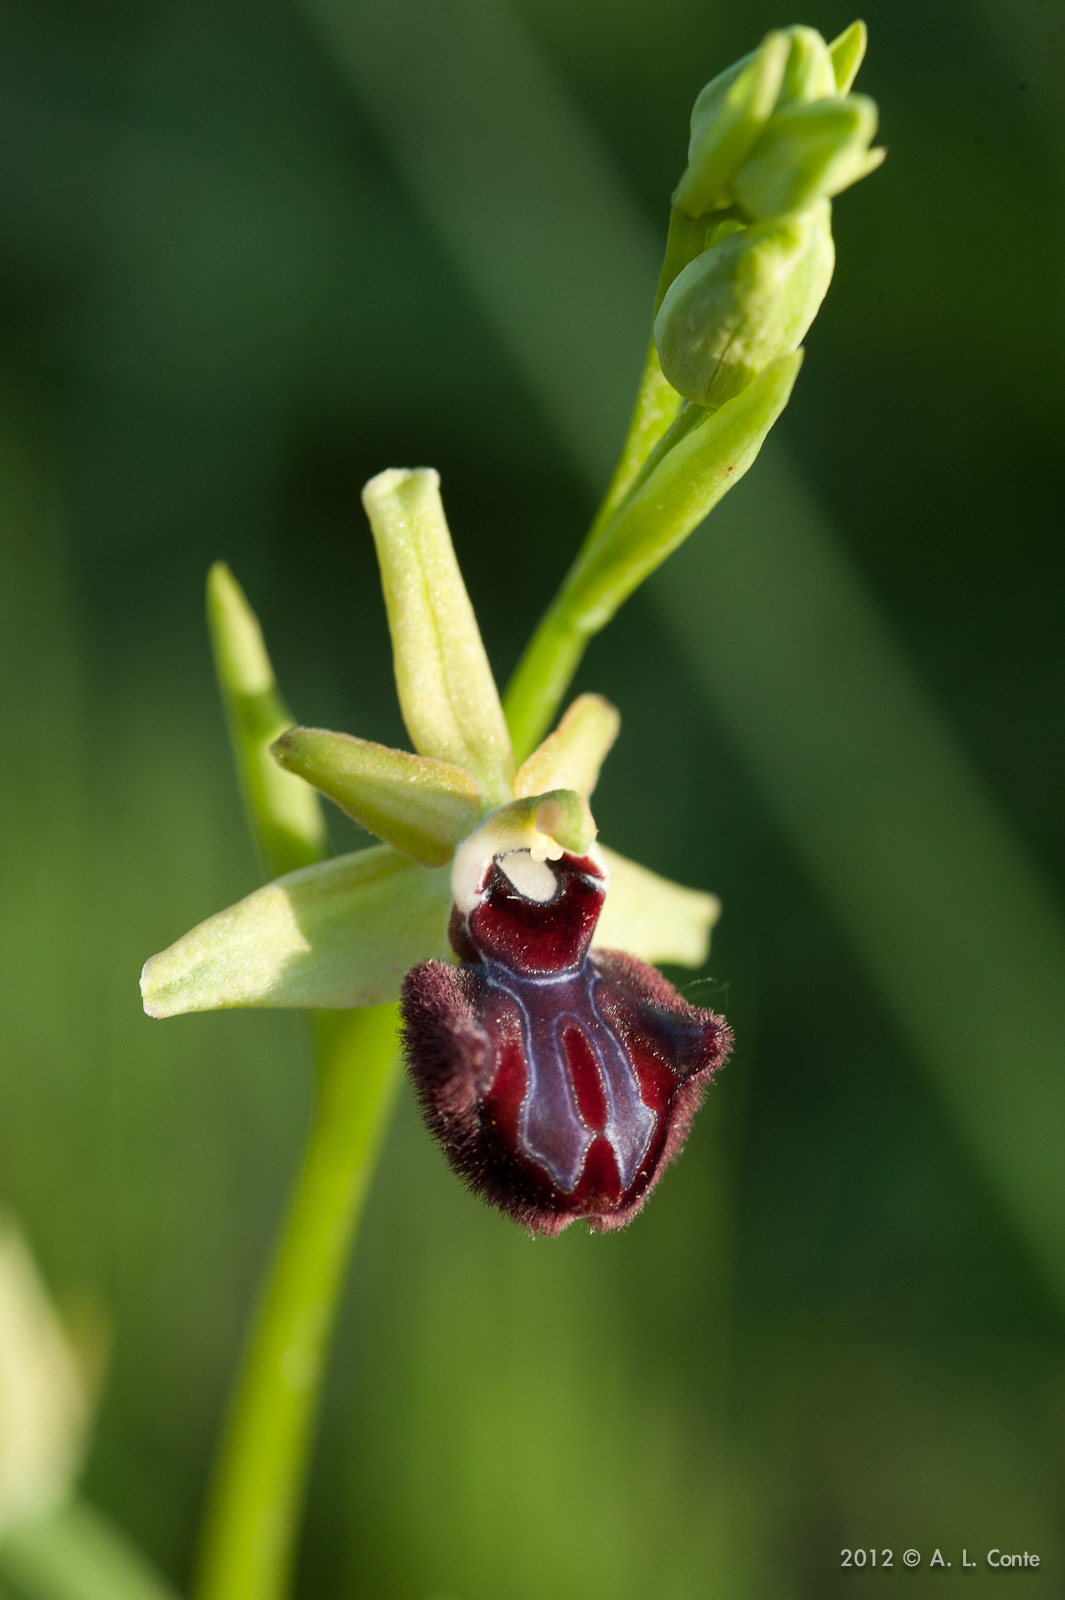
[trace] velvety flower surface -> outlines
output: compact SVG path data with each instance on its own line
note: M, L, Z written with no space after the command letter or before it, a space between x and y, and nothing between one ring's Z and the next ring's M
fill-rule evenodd
M623 1226L639 1210L668 1162L678 1153L706 1088L732 1043L723 1019L689 1005L653 967L619 951L590 952L591 941L607 891L609 871L594 845L583 857L565 851L556 861L537 861L531 850L494 850L490 822L469 843L455 873L456 897L449 932L458 967L435 959L415 966L404 983L402 1002L405 1054L429 1126L453 1167L474 1190L535 1232L555 1234L579 1217L602 1231Z

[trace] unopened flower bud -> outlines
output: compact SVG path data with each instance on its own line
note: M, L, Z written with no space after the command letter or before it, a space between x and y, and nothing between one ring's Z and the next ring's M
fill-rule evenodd
M790 51L784 32L770 33L760 47L711 80L700 92L693 107L687 166L673 197L673 204L688 216L698 218L722 201L724 189L748 152L776 105Z
M683 396L714 409L741 391L768 364L798 348L827 290L835 261L827 200L806 212L780 221L759 224L724 238L690 264L675 279L664 299L653 329L663 375Z
M777 110L793 103L805 103L836 95L837 86L830 48L818 30L805 26L795 25L781 31L781 36L787 41L788 52L777 102Z
M843 98L828 98L789 106L773 114L733 181L736 197L746 212L756 219L782 216L807 208L819 199L832 197L873 170L884 159L885 150L869 148L877 129L877 110L874 102L864 95L850 95Z

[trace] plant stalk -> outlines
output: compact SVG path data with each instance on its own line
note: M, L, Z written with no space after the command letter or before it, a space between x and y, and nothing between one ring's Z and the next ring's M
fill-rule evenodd
M210 1498L195 1590L196 1600L282 1600L289 1586L315 1416L345 1269L387 1124L397 1082L396 1006L321 1013L314 1020L317 1085L315 1111L306 1150L240 1376Z

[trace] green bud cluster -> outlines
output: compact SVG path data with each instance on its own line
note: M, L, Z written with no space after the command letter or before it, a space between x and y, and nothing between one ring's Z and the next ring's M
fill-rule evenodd
M767 366L798 348L827 290L834 264L830 199L877 167L886 153L870 146L877 130L877 108L869 98L848 92L865 51L865 25L858 21L830 44L813 28L797 26L769 33L758 49L713 79L698 95L692 114L688 164L673 198L672 239L653 333L662 373L681 396L711 410L735 396Z

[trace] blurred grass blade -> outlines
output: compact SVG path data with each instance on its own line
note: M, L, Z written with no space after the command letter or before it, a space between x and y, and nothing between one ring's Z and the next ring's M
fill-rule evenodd
M538 794L553 788L573 789L587 800L594 790L603 761L617 738L620 726L620 714L604 697L593 694L585 694L578 697L568 708L556 728L523 764L515 778L515 794L519 797Z
M440 866L449 860L458 841L473 829L484 809L476 782L463 768L335 732L293 726L270 747L279 764L334 800L346 813L385 842L426 866Z
M318 796L306 782L281 770L270 754L270 745L294 720L280 696L259 624L243 592L225 563L217 562L208 572L207 613L214 658L238 773L252 829L269 877L321 860L326 852L325 827Z
M712 895L674 883L600 845L610 871L610 886L593 942L596 947L622 949L646 961L698 967L708 958L710 931L720 915L720 902Z
M451 899L447 868L430 871L384 845L338 857L288 874L210 918L146 963L141 982L146 1012L154 1018L215 1009L250 1007L344 1008L381 1005L397 999L404 973L421 960L446 954L446 927Z
M510 740L474 613L458 566L439 493L439 476L433 469L389 470L378 475L365 486L362 499L374 533L393 646L396 682L404 721L418 753L465 768L480 782L492 804L508 798L514 768Z
M121 1600L177 1600L177 1592L148 1563L138 1550L108 1520L82 1500L67 1503L46 1516L17 1524L0 1542L0 1580L9 1580L17 1589L19 1600Z

